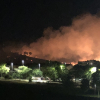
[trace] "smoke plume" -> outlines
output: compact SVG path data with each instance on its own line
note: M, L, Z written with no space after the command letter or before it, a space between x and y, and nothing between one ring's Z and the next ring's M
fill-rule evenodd
M36 41L38 42L34 42L29 45L30 46L24 45L20 48L17 49L13 48L12 51L15 52L20 52L18 53L23 54L25 52L32 52L32 57L36 57L49 60L54 60L68 63L72 62L76 62L76 63L80 60L87 60L94 59L99 60L100 58L100 18L96 15L86 14L77 17L73 19L71 26L62 26L57 30L55 30L51 27L46 28L48 29L44 29L43 35L45 35Z

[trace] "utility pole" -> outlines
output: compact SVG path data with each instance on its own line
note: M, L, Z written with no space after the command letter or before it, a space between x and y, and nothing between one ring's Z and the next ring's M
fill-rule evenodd
M96 93L96 83L94 86L94 96Z
M98 99L99 97L99 89L98 91Z

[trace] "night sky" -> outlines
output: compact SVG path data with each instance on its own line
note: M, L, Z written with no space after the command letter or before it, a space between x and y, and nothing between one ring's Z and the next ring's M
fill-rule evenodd
M100 60L100 8L100 0L2 0L0 4L0 53L1 51L0 55L1 59L5 53L9 54L9 52L17 53L23 55L25 51L26 52L31 52L31 55L27 55L27 56L36 57L42 59L57 61L71 63L69 62L77 63L78 61L93 60L93 59ZM1 56L2 53L2 57Z
M2 44L6 42L8 43L9 41L18 43L22 42L26 43L30 43L35 41L42 36L43 36L43 30L48 27L54 27L52 28L57 29L61 26L66 26L70 25L73 18L81 14L87 13L88 12L92 14L95 14L100 11L100 0L1 0L0 7L0 43Z

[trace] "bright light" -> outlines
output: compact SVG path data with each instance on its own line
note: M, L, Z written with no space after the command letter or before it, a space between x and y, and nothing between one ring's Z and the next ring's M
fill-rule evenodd
M98 69L99 70L100 72L100 69Z
M11 64L11 70L13 70L13 61Z
M93 67L89 70L93 73L96 72L97 67L96 69L96 67Z
M10 69L7 67L6 68L6 69L8 73Z
M65 69L65 64L61 64L60 66L61 70Z
M39 70L40 68L40 63L38 64L39 66Z
M24 65L24 60L22 60L22 65Z
M64 67L64 65L60 65L61 71Z
M93 65L92 61L90 64L91 65Z
M94 86L96 90L96 83Z
M61 64L61 70L63 66Z
M73 66L77 64L78 63L72 62L71 63Z

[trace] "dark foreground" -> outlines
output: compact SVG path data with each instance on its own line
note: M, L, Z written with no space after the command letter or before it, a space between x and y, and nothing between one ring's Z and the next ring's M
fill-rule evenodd
M75 96L68 95L67 96L65 92L64 94L64 90L63 90L61 85L47 84L24 84L20 83L4 82L0 81L0 100L32 100L30 99L35 100L99 100L100 98L94 98L88 97L76 96L73 94Z

